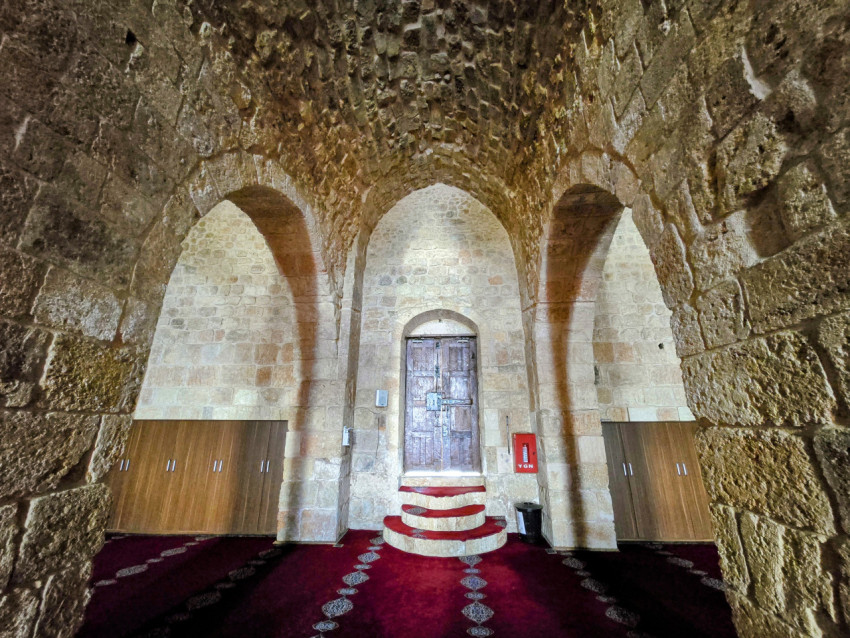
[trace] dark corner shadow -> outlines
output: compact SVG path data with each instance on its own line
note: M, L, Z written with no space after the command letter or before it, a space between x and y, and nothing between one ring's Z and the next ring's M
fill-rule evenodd
M249 216L265 239L281 273L287 280L293 295L298 348L297 361L300 366L300 373L297 379L298 384L297 403L294 412L294 422L288 425L288 431L304 432L318 339L320 311L319 269L313 249L312 239L303 213L283 194L271 188L260 186L250 186L229 194L227 198ZM298 502L299 481L291 481L289 485L289 494L286 502L291 505L286 520L278 522L287 527L294 523L295 509L291 507Z
M595 302L602 268L610 240L624 206L614 196L596 186L577 186L565 192L554 208L546 251L545 292L538 301L549 329L554 368L557 405L562 421L561 433L568 470L569 484L567 488L576 546L586 546L588 540L585 510L581 494L583 479L579 463L574 419L570 418L572 403L567 369L572 341L571 329L577 302Z

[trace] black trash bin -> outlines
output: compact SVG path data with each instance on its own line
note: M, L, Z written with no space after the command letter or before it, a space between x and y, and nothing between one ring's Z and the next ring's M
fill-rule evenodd
M538 504L529 502L524 502L516 505L517 513L517 522L522 541L531 544L539 544L542 540L542 506Z

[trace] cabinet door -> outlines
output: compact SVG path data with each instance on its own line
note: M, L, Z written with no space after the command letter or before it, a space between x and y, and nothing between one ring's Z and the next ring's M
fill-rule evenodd
M139 421L136 425L141 428L138 448L137 459L131 460L131 470L126 483L127 499L121 513L119 529L132 532L153 533L159 532L162 524L163 509L167 494L176 470L172 471L177 434L173 421ZM132 464L136 463L137 471L134 476Z
M649 540L690 540L691 532L681 483L677 482L676 463L667 426L663 423L631 423L622 425L621 430L627 465L631 463L629 475L635 510L635 516L640 537Z
M260 517L257 532L264 534L276 534L280 495L282 483L285 451L285 442L287 427L287 421L275 421L270 423L271 430L268 448L266 455L266 463L263 481L262 499L260 505Z
M140 459L139 448L143 426L136 421L132 427L124 450L120 457L116 460L105 480L111 491L113 498L113 503L107 530L114 531L121 530L122 516L126 516L125 510L127 506L131 485L138 475Z
M208 497L210 484L213 480L213 459L217 456L224 423L217 421L176 421L172 423L176 429L175 460L168 490L164 497L162 522L160 528L164 533L193 533L205 531L207 510L210 505Z
M714 536L708 504L709 500L704 485L694 442L697 427L694 422L669 423L669 428L674 441L674 445L681 474L677 477L682 487L688 517L690 523L692 540L713 541Z
M239 431L233 434L242 438L242 456L235 462L233 476L235 497L233 504L231 523L232 533L255 534L260 532L261 505L263 498L263 490L268 462L267 453L272 426L270 421L253 421L239 424Z
M634 508L628 474L628 468L623 448L623 444L620 431L620 425L616 423L602 423L609 477L609 486L612 497L616 535L618 540L634 540L639 538L635 517Z

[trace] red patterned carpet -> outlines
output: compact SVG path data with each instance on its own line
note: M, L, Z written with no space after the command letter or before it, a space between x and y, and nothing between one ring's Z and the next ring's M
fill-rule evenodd
M274 548L269 538L113 537L94 561L93 595L80 636L89 638L133 636L210 637L438 638L453 636L554 636L592 638L735 637L718 570L716 550L710 545L625 545L616 553L583 552L559 553L523 544L512 534L506 546L496 552L459 559L426 558L403 553L385 544L377 532L350 531L339 546L301 545Z

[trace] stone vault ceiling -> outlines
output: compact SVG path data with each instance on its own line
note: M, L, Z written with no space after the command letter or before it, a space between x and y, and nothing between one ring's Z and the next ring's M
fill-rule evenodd
M258 107L267 127L276 129L282 163L333 209L358 208L371 187L372 210L364 211L368 227L397 200L413 190L442 180L467 190L505 219L506 197L533 187L542 172L533 165L553 156L557 128L564 125L565 102L571 98L573 46L582 27L594 18L585 3L545 0L541 2L432 0L366 0L248 1L213 3L201 9L247 77L260 77L268 98ZM352 218L336 214L331 232L342 235L346 244L358 230Z

